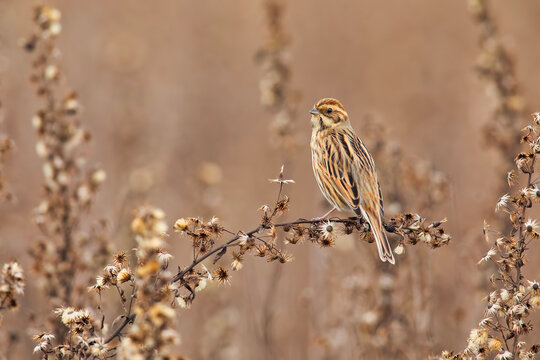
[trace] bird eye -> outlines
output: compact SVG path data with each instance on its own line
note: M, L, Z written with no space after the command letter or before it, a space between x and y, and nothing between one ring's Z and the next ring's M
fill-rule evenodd
M332 113L332 108L328 108L327 111L328 114Z

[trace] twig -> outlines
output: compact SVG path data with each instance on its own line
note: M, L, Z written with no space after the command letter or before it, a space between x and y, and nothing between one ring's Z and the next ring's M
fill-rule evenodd
M515 291L519 291L519 288L521 284L521 269L523 265L522 257L525 247L525 237L523 233L523 228L525 215L527 207L525 203L522 207L521 216L519 220L518 261L516 261L516 278L514 286ZM531 181L534 170L535 160L536 162L536 155L532 159L527 179L527 189L532 188L532 183ZM514 338L513 347L513 353L516 354L517 346L519 339L519 333L516 333Z
M223 244L213 249L201 257L194 260L188 267L181 271L172 279L172 283L179 281L188 273L192 271L196 266L208 258L217 253L225 248L236 245L235 242L242 235L238 234ZM308 220L303 218L300 218L294 221L272 224L273 227L282 229L296 225L321 225L326 221L317 219ZM417 228L402 226L398 228L392 223L385 222L383 225L388 233L398 234L402 236L419 230ZM331 218L329 221L359 228L358 226L365 223L362 218L352 217L347 218ZM259 225L258 227L244 234L253 239L254 235L265 229L269 229L270 226L266 227Z
M123 322L122 323L104 342L106 344L110 342L120 335L121 331L129 324L133 322L135 320L136 316L135 314L132 314L125 317Z

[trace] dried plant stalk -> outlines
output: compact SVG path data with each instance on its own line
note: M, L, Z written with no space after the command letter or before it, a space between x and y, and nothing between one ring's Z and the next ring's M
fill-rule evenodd
M178 282L190 292L184 299L188 304L195 298L195 292L191 291L199 286L200 281L215 277L222 282L229 282L230 272L221 266L213 274L201 264L212 256L214 265L230 248L236 249L232 254L233 261L231 265L232 270L240 270L243 259L248 254L266 258L268 262L278 261L284 264L293 258L277 246L279 230L283 231L285 244L295 244L306 241L318 244L322 247L332 247L339 232L350 234L357 231L360 238L369 242L374 242L368 224L361 218L333 218L327 221L299 219L295 221L279 223L274 221L288 210L290 199L282 193L284 185L295 182L284 178L283 166L279 176L271 181L280 184L277 200L274 206L264 205L259 209L262 213L261 222L255 229L248 231L232 232L223 227L215 217L207 223L197 218L182 218L177 220L174 226L175 230L191 240L193 251L193 260L191 264L177 273L172 282ZM451 237L442 229L443 220L429 223L418 214L406 213L396 215L384 224L386 231L400 236L399 246L414 245L420 242L434 248L447 244ZM225 233L231 235L230 239L217 246L217 242Z
M155 305L163 307L165 303L174 304L182 308L188 308L194 300L197 292L204 290L210 281L216 281L221 284L230 282L231 272L242 269L245 257L249 255L266 258L267 262L276 262L285 263L292 260L292 256L278 246L278 231L283 232L282 241L286 244L295 244L308 241L324 247L334 246L338 232L349 233L357 232L361 238L369 242L374 241L367 223L363 220L355 217L343 219L337 218L328 221L299 219L291 222L277 223L276 219L288 210L289 198L282 193L284 185L294 182L284 178L283 169L278 177L272 181L279 184L278 196L274 206L263 205L260 209L262 213L260 224L253 230L234 233L222 226L218 219L214 217L206 222L198 218L181 218L174 223L174 230L190 240L193 251L193 260L189 266L181 268L174 277L166 270L171 256L161 250L163 243L162 235L166 230L162 211L150 208L141 208L138 215L132 224L132 228L138 236L138 269L134 272L141 280L137 280L133 297L138 298L133 310L131 300L122 322L104 342L106 345L119 336L125 328L134 322L134 327L128 331L129 337L122 340L122 346L127 345L131 352L125 352L127 356L137 349L149 350L145 342L152 336L166 336L157 334L151 327L157 325L149 316L151 307ZM386 231L401 236L401 246L422 242L433 248L447 244L451 237L443 231L440 221L429 223L417 214L408 213L396 216L385 224ZM173 312L163 308L164 313L158 317L169 327L174 317ZM98 277L93 289L100 291L108 284L105 277ZM232 261L229 266L215 265L229 252ZM228 234L230 238L219 243L224 234ZM148 270L151 277L145 281Z
M82 144L90 139L89 133L82 128L78 119L80 106L77 95L74 91L63 91L61 84L62 77L57 60L59 51L56 47L56 39L61 31L60 19L61 15L57 9L47 6L37 6L34 10L35 33L24 44L25 49L34 54L33 69L31 80L37 89L37 95L45 101L45 106L38 110L31 120L38 137L36 148L38 156L43 159L44 191L43 201L34 210L34 220L41 232L41 238L30 251L34 261L34 270L40 277L45 292L54 306L82 306L86 300L84 287L78 286L79 277L87 269L93 269L100 261L100 256L108 255L106 239L101 233L101 226L87 233L82 230L83 216L88 210L93 201L96 191L105 179L105 172L97 168L88 169L86 162L79 149ZM57 338L62 341L65 334L65 327L55 320Z
M484 236L491 247L478 264L491 262L496 270L491 276L490 281L495 289L486 298L486 305L484 317L475 328L471 330L467 347L462 353L456 354L446 351L441 354L440 359L483 359L491 356L497 359L533 359L540 349L540 344L527 345L525 335L533 333L533 325L530 314L540 307L540 286L537 281L525 279L523 268L527 263L527 254L538 241L540 235L537 220L529 218L531 210L540 200L540 190L538 186L538 179L535 179L537 158L540 154L540 113L535 113L533 122L523 130L521 142L527 145L527 149L519 153L514 159L517 170L513 170L508 174L509 184L513 191L502 196L495 207L497 211L505 213L510 225L507 233L491 230L488 224L484 222ZM514 187L518 172L525 176L525 187L518 190Z
M476 72L484 82L495 99L495 107L492 119L484 128L485 137L488 144L497 148L504 159L511 163L513 162L513 154L517 153L519 148L517 140L520 136L520 127L527 121L528 111L515 74L515 66L512 57L499 40L497 26L488 7L488 0L469 0L469 7L474 19L480 30L479 45L481 51L477 61Z
M294 121L296 105L298 98L298 94L290 88L290 70L287 58L287 47L290 39L283 29L283 14L286 6L279 0L265 0L264 6L267 30L267 38L265 46L256 54L256 59L263 71L259 82L261 103L273 115L273 120L270 126L272 133L271 139L273 144L285 152L290 154L294 153L298 145L294 128Z
M137 210L136 216L132 224L132 229L135 233L138 245L137 250L137 269L134 275L136 291L132 298L137 298L133 305L133 314L136 318L126 337L122 339L119 349L119 359L170 359L174 357L170 347L179 343L180 339L175 329L176 312L171 305L175 303L176 285L171 283L172 273L168 270L169 260L173 257L163 250L164 244L163 236L166 232L167 227L164 221L164 214L162 210L150 207L142 207ZM125 318L129 321L131 315L129 311Z
M295 118L299 95L297 91L292 90L290 85L291 71L288 56L288 46L290 42L290 37L284 29L283 21L286 5L282 0L264 0L263 5L267 35L265 44L256 55L256 59L262 70L261 78L259 83L261 103L272 116L269 138L272 144L280 150L285 164L291 164L291 160L298 148L299 143L295 129ZM271 273L266 296L261 309L261 328L260 343L264 347L263 352L265 359L272 359L276 357L275 333L273 329L274 313L274 303L273 298L283 273L280 268Z
M102 304L96 309L89 308L79 309L71 307L60 307L56 312L61 322L68 330L65 342L54 346L55 338L53 334L39 333L33 339L38 343L33 351L41 353L44 360L53 356L57 358L98 359L114 358L125 359L177 359L171 351L171 345L179 344L179 337L174 327L175 311L172 306L176 289L170 282L172 275L167 269L171 255L162 250L165 245L163 237L167 229L164 219L165 213L161 210L148 205L137 209L132 225L137 245L135 271L129 267L129 257L127 253L119 253L114 256L113 262L105 266L103 270L89 290L98 293L100 298L107 289L114 289L124 312L109 325L103 312L99 321ZM133 324L125 336L122 331L128 324Z
M10 200L13 198L13 194L9 189L8 182L5 176L5 163L7 158L14 148L14 144L13 140L9 138L5 133L0 132L0 199ZM2 102L0 98L0 130L3 125L4 121L4 108Z

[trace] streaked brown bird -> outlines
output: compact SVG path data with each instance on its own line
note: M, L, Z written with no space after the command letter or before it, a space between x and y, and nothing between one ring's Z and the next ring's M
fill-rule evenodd
M319 101L311 111L312 133L311 143L312 157L312 164L316 180L323 194L334 208L319 219L324 219L335 210L352 210L368 222L377 244L380 259L394 264L395 261L390 244L385 233L382 221L384 215L382 195L373 160L363 143L355 133L350 123L348 115L343 106L337 99L325 98Z

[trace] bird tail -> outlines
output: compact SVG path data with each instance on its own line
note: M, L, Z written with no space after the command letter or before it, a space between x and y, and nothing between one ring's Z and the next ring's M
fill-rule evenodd
M380 258L383 262L387 261L392 264L395 264L395 259L393 255L392 249L385 232L382 223L382 221L374 216L370 217L365 210L360 207L360 208L355 209L355 213L359 216L361 216L366 219L370 226L372 232L375 238Z

